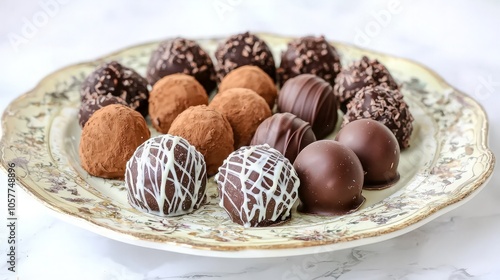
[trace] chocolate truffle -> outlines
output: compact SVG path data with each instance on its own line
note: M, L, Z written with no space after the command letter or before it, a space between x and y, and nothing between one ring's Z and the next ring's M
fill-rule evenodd
M276 79L276 65L271 51L265 42L255 35L248 32L237 34L230 37L218 47L215 53L215 57L217 62L217 75L220 82L228 73L237 68L246 65L251 65L259 67L275 81Z
M345 214L358 209L365 200L361 193L362 192L364 173L361 163L355 153L344 145L332 140L320 140L309 145L302 150L297 157L294 163L294 167L300 180L299 195L300 203L297 211L306 213L322 215L334 215Z
M271 147L277 150L286 157L292 164L300 151L308 145L316 141L316 137L310 125L306 122L294 115L289 113L277 113L260 124L256 131L250 145L268 144Z
M303 74L287 81L280 91L278 98L278 112L290 112L303 120L310 123L317 139L322 139L334 131L338 116L337 108L338 108L336 99L333 93L333 90L329 83L314 75L310 74Z
M185 139L197 149L204 157L207 167L207 174L210 176L216 174L218 169L222 164L224 160L234 149L233 147L234 143L233 132L230 124L226 117L217 111L204 105L191 107L179 114L172 124L169 130L168 134L179 136Z
M130 108L122 105L113 104L102 108L96 111L90 118L83 128L79 146L79 154L82 167L91 175L106 178L112 178L123 179L126 168L126 164L138 146L150 138L150 133L145 120L142 115Z
M209 107L216 110L224 115L231 125L234 136L234 145L235 149L249 144L258 126L266 119L273 114L264 99L252 90L243 88L233 88L217 94L210 103Z
M346 113L346 106L358 91L362 88L370 85L374 86L379 85L387 86L391 89L399 89L399 87L386 67L377 60L371 60L367 57L363 55L362 59L353 63L347 68L343 69L339 74L335 80L334 93L337 97L342 111Z
M208 105L208 97L202 86L191 76L184 74L172 74L161 79L154 85L149 98L149 111L153 127L161 133L167 133L173 121L183 111L191 106L202 105Z
M246 227L261 227L281 224L291 219L291 210L298 197L297 192L300 183L292 164L281 153L267 145L259 145L257 146L243 147L230 154L224 162L215 178L218 186L220 201L220 206L226 210L232 221Z
M107 95L118 97L122 99L133 109L139 112L145 117L148 115L148 103L149 91L147 87L148 83L144 78L132 69L124 66L114 60L113 62L106 63L100 66L85 79L82 84L81 97L82 102L89 99Z
M204 88L207 94L214 90L216 86L216 75L213 63L209 55L194 41L182 38L175 38L160 43L157 49L153 52L147 68L147 80L152 85L165 76L177 73L181 73L193 76Z
M79 123L82 128L91 116L92 116L94 112L106 106L113 104L118 104L128 106L128 104L121 98L109 95L99 96L94 98L86 99L82 101L79 112Z
M191 145L185 139L167 134L158 136L150 139L139 146L126 165L125 185L128 191L128 201L135 208L141 211L161 216L176 216L190 213L199 208L205 200L206 186L207 179L205 162L202 155Z
M316 75L322 78L333 86L336 77L341 70L341 64L339 56L335 48L325 40L324 36L316 37L308 36L293 40L288 45L287 49L281 54L281 63L278 69L278 75L279 83L281 86L289 79L304 73Z
M360 119L349 123L342 128L336 136L336 140L351 149L358 157L363 167L365 173L364 180L364 189L382 189L390 186L396 182L399 178L399 174L397 170L400 156L400 149L396 138L392 132L384 125L377 121L369 119Z
M343 118L343 126L355 120L362 119L372 119L380 122L388 127L397 138L400 148L404 149L410 146L409 142L413 128L412 122L414 120L407 104L403 99L403 95L397 90L392 90L384 86L368 86L359 91L347 106L347 111Z

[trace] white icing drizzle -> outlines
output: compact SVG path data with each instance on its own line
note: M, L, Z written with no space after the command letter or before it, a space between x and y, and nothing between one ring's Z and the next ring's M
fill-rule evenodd
M163 216L175 216L189 213L198 208L205 199L206 191L206 166L203 156L186 140L180 137L166 134L152 138L140 145L126 165L125 184L128 190L128 199L130 204L137 209L145 212ZM150 195L154 198L160 211L153 210L146 199L146 194ZM184 162L180 162L176 161L174 152L178 146L185 158ZM171 198L167 197L166 192L166 188L174 188L173 195ZM182 209L184 202L188 199L192 201L188 209ZM137 175L134 179L133 168ZM164 211L165 204L168 210ZM170 143L170 148L166 145ZM190 175L194 172L195 176ZM187 184L183 185L184 180ZM177 153L179 156L179 149Z
M221 194L220 206L224 208L224 203L227 201L237 210L244 227L257 226L250 222L257 216L256 224L265 220L277 221L278 217L284 220L290 217L291 213L291 209L298 197L298 189L300 182L296 172L290 162L278 151L265 144L247 147L243 147L233 152L224 162L215 178L218 184L219 190ZM269 209L271 200L275 202L271 218L265 219ZM235 196L241 196L243 201L242 205L237 205L234 201ZM251 174L258 174L257 179L251 178ZM292 190L288 189L290 181L293 185ZM255 203L250 203L252 197ZM236 161L238 158L240 162Z

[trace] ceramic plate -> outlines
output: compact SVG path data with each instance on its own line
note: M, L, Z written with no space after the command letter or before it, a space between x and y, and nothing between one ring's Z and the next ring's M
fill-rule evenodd
M405 233L456 207L476 194L486 182L493 170L494 156L487 146L488 124L486 114L477 102L449 85L433 72L411 61L365 50L345 44L333 42L340 54L344 65L365 55L379 60L387 66L397 81L403 85L402 91L415 119L411 147L402 153L399 169L401 178L395 186L381 191L363 191L366 201L361 209L351 214L335 217L320 217L300 214L294 211L292 220L284 225L274 227L246 229L230 221L223 209L219 207L215 184L210 179L209 190L209 203L192 214L173 218L162 218L142 213L128 205L123 181L106 180L90 176L79 165L78 148L81 131L77 121L80 82L102 61L117 60L143 74L152 51L158 43L146 44L126 49L92 62L69 66L44 78L35 89L19 97L8 106L2 118L1 162L5 169L10 162L15 163L19 186L68 221L113 239L141 246L190 254L225 257L263 257L296 255L335 250L377 242ZM265 34L259 34L269 45L277 57L291 39ZM199 40L200 45L210 53L214 53L218 40Z

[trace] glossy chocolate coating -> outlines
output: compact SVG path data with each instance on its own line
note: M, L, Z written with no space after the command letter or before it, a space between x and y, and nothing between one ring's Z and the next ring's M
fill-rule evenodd
M267 144L281 153L292 162L293 162L301 150L317 140L310 125L296 116L290 113L277 113L260 124L255 133L251 142L251 145Z
M118 97L108 95L100 96L95 98L85 99L81 104L79 112L79 123L82 128L90 118L95 112L103 107L113 104L120 104L125 106L129 106L124 100Z
M282 88L278 97L278 112L290 112L303 120L310 123L317 139L323 139L334 131L338 116L337 108L338 108L336 99L333 93L333 90L329 83L314 75L310 74L303 74L288 80Z

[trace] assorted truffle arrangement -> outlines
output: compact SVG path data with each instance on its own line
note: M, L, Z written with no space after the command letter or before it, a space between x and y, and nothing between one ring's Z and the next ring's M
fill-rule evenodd
M256 35L248 32L232 36L220 44L214 55L215 60L194 41L182 38L163 41L152 54L145 77L115 61L100 65L82 84L79 123L82 128L79 152L82 167L92 176L125 180L129 203L138 210L160 216L176 216L191 213L207 202L208 177L212 176L217 185L220 204L232 221L247 227L279 225L291 219L293 209L298 201L297 211L307 214L330 216L346 214L358 209L365 202L362 191L389 188L399 180L398 165L401 151L409 147L414 120L398 84L384 65L365 56L342 69L340 57L335 48L322 37L304 37L292 41L282 53L278 69L269 46ZM148 122L161 135L151 138ZM331 141L339 118L342 118L341 129ZM209 100L216 87L218 92Z

